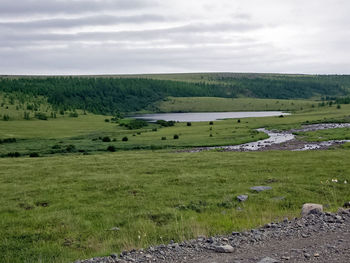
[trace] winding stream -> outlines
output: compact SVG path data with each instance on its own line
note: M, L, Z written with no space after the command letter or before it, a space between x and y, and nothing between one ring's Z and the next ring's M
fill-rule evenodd
M296 140L293 133L298 132L304 132L338 128L350 128L350 123L328 123L326 124L315 124L304 126L300 129L293 129L289 131L279 132L281 131L271 131L264 128L256 129L260 132L265 132L269 137L269 138L262 140L247 143L239 145L227 146L201 147L195 148L190 150L190 152L198 152L207 150L220 149L224 151L245 151L274 150L286 149L284 150L299 151L312 150L329 148L330 146L344 144L342 143L350 142L350 140L336 140L316 142L305 142Z

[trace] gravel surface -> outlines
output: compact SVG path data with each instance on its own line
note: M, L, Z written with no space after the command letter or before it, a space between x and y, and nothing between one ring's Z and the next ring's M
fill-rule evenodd
M340 209L337 214L318 212L302 218L297 218L290 220L286 219L282 222L268 224L260 228L244 232L234 232L228 236L203 237L179 243L173 243L152 247L142 250L124 252L120 254L114 254L108 257L76 261L76 263L97 263L118 262L122 263L131 262L161 262L178 263L182 262L201 263L254 263L291 262L331 262L350 263L350 210Z

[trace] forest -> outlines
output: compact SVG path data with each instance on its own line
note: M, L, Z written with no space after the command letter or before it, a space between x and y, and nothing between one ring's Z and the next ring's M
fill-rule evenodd
M128 78L108 77L0 77L0 92L10 94L20 101L27 96L44 96L56 111L81 109L100 114L115 114L119 112L135 112L146 108L158 101L170 96L175 97L212 97L235 98L241 97L287 99L303 99L318 98L326 96L342 97L350 93L350 76L305 76L283 75L241 74L237 75L209 74L208 81L203 79L196 82L192 81L180 80L153 79L138 77Z

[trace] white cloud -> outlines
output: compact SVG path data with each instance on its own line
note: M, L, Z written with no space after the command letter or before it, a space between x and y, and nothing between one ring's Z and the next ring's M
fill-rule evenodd
M350 73L350 56L347 51L350 40L349 18L347 11L350 7L350 2L343 0L286 0L282 1L278 0L204 0L200 1L190 0L117 0L77 0L73 1L63 0L46 1L42 0L25 0L20 5L8 0L3 0L0 10L0 74L83 74L116 73L178 72L211 71L268 72L305 73Z

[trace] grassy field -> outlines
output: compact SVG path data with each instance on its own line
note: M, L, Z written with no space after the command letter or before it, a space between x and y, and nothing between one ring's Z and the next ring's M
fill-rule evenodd
M25 120L1 121L0 139L16 138L16 143L2 143L0 149L0 157L17 152L27 156L32 153L37 153L41 156L56 154L80 154L106 152L108 146L113 146L117 151L137 149L155 149L178 148L201 146L234 145L266 138L266 134L256 132L255 129L262 127L284 129L299 127L301 123L312 122L337 121L349 121L349 115L350 105L345 105L340 109L334 107L309 108L286 117L252 118L242 119L240 123L236 120L215 121L213 126L206 122L192 123L191 127L184 123L177 123L172 127L163 127L159 125L151 124L138 130L131 130L113 122L106 122L110 117L90 114L80 115L76 118L72 118L65 115L59 118L46 120L46 121L33 119L29 121ZM108 137L111 141L103 142L104 137ZM174 139L174 135L178 135L179 139ZM124 137L129 139L123 142Z
M324 203L328 210L333 210L350 199L349 184L344 184L345 180L350 181L349 147L345 147L334 150L299 152L278 151L245 153L223 152L179 153L177 149L195 146L238 144L265 138L265 134L256 132L255 128L286 129L299 127L304 123L350 121L350 105L327 107L308 107L312 102L295 101L293 106L304 108L287 117L251 118L216 121L210 126L208 122L187 124L178 122L172 127L162 127L152 124L137 130L130 130L110 121L110 116L82 114L75 118L66 115L46 120L13 118L8 121L0 121L0 139L16 138L16 142L0 144L0 169L0 250L3 262L67 262L150 245L193 238L199 235L212 235L254 227L276 220L299 215L301 205L306 202ZM302 134L312 139L345 138L348 134L348 128ZM249 188L256 185L268 185L274 187L271 191L255 194ZM16 109L16 105L7 101L3 106L13 114L23 109ZM248 193L250 198L244 204L236 202L236 196ZM287 102L271 100L268 105L289 106ZM222 104L228 109L234 105L216 99L214 105ZM21 158L7 158L7 153L20 152ZM204 106L203 99L193 99L197 102L196 110ZM107 146L114 146L117 152L113 153L107 152ZM41 158L29 158L28 154L37 152ZM240 107L255 102L240 100ZM265 103L256 101L255 111ZM340 183L331 183L332 178L337 178ZM102 142L106 136L112 141ZM208 100L207 108L212 107ZM172 138L176 134L180 139ZM116 227L120 230L110 230Z
M195 237L199 235L211 235L249 228L286 217L298 216L302 203L311 202L326 204L330 211L350 199L349 185L341 182L350 179L349 150L341 150L333 151L301 152L234 153L204 152L195 154L166 152L139 151L83 156L75 156L43 158L0 159L0 215L0 249L3 262L68 262L76 259L108 254L126 249L145 247L152 244L163 243L173 240L178 241ZM271 185L273 190L257 194L248 189L255 185ZM236 195L248 193L250 197L246 203L240 204L235 200ZM337 178L340 183L329 183L332 178ZM110 231L114 227L119 227L120 231Z
M170 97L156 104L155 107L161 112L210 112L233 111L297 111L308 109L317 106L319 102L310 100L291 100L269 99L234 98L236 99L224 98L202 97Z

